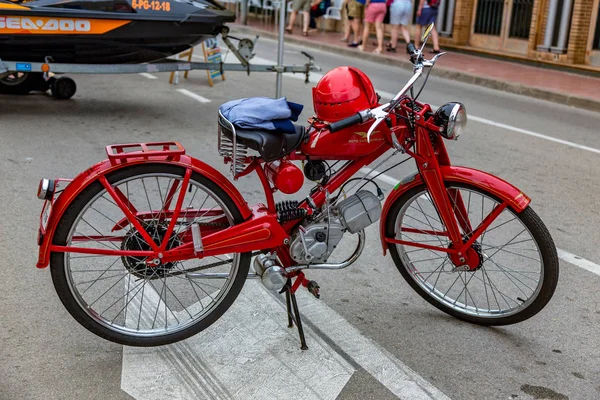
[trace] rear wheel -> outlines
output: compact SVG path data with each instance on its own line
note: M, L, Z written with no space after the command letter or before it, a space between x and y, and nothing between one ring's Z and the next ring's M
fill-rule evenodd
M419 295L439 309L458 318L481 325L503 325L517 323L527 319L539 312L548 302L554 293L558 279L558 259L555 246L547 229L534 211L529 206L519 214L508 206L474 243L468 251L479 256L479 263L472 266L474 270L464 271L458 270L445 252L400 244L390 244L390 252L397 267L404 278ZM393 206L386 221L386 236L400 240L444 248L452 247L448 237L437 233L446 231L425 186L421 185L408 191ZM446 186L451 199L462 199L473 231L501 201L494 195L471 185L452 183ZM472 233L461 228L462 236L466 238Z
M228 309L238 295L247 277L250 261L250 253L241 253L166 263L149 267L146 259L134 256L119 256L56 252L51 254L51 269L54 285L61 300L72 316L86 328L97 335L117 343L134 346L151 346L168 344L190 337L211 325ZM117 250L146 251L151 248L139 232L125 219L123 213L100 183L95 181L72 202L58 225L53 243L58 245ZM123 168L107 176L109 183L121 192L147 233L159 244L166 237L170 216L177 201L185 172L185 168L164 164L145 164ZM183 200L181 213L169 240L168 248L173 248L191 240L190 225L198 223L203 236L242 222L241 214L232 199L216 184L204 176L193 173Z
M0 80L0 94L21 95L25 95L32 91L43 91L47 90L49 86L44 79L42 73L13 72Z

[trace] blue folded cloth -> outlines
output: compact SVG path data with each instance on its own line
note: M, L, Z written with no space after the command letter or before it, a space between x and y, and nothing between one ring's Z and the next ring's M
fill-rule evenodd
M220 106L220 110L224 117L231 122L238 128L247 129L261 129L285 133L295 133L295 128L292 121L297 121L303 109L303 105L287 101L285 97L277 99L262 97L253 97L230 101Z

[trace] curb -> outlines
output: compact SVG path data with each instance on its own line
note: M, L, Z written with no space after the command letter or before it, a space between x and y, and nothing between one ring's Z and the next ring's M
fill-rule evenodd
M434 76L449 79L511 93L544 100L560 104L592 111L600 112L600 100L576 96L526 85L512 83L480 75L466 73L458 70L437 66L432 74ZM323 43L318 43L286 35L285 42L347 56L356 57L357 53L354 49L345 48ZM361 59L393 66L412 68L412 62L370 53L360 53ZM277 41L278 35L270 31L243 25L231 24L232 29L237 33L262 36Z

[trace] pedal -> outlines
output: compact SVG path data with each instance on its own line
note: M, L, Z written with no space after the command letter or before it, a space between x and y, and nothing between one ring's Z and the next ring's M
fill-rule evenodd
M320 287L316 281L311 281L313 280L309 281L307 285L307 289L315 298L319 299L320 297Z

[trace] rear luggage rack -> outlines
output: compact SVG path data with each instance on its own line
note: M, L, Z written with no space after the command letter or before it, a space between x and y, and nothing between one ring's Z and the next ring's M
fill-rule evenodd
M248 151L248 147L240 143L237 143L237 135L234 125L224 117L219 109L218 126L218 153L225 158L225 162L231 162L230 171L234 180L237 179L237 175L246 169L247 165L250 163L247 155Z
M180 156L185 154L185 148L178 142L152 142L148 143L142 143L122 144L110 145L106 147L106 153L112 165L115 165L138 159L142 159L147 160L151 157L160 157L165 158L168 160L178 160Z

